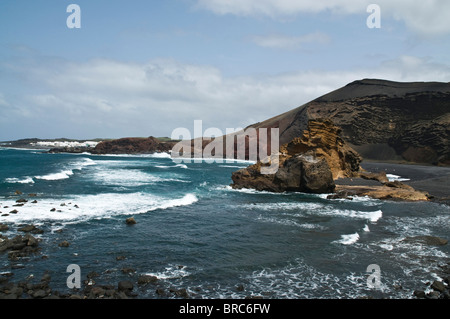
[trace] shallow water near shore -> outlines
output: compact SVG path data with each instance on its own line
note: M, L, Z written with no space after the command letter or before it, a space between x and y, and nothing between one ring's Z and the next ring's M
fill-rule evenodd
M114 284L121 280L133 280L145 273L159 278L157 286L166 290L185 288L193 298L243 298L249 296L261 296L268 298L354 298L369 296L391 298L412 298L412 291L437 278L441 265L449 262L449 245L433 246L403 240L407 237L429 235L449 239L450 207L444 203L424 202L393 202L359 198L351 200L327 200L325 195L311 195L298 193L282 194L230 189L231 173L247 165L241 161L232 163L174 163L167 154L126 156L94 156L87 154L47 154L34 150L0 149L0 216L0 223L10 225L10 230L1 234L11 237L19 233L17 229L20 224L34 224L45 232L36 236L40 240L41 253L15 261L9 260L6 253L0 255L0 273L14 272L11 280L20 281L32 274L38 279L48 270L52 277L51 287L62 292L69 291L66 284L68 264L80 265L83 281L90 272L97 272L96 283ZM381 286L377 289L369 288L367 267L373 264L379 265L381 272ZM155 291L155 285L136 286L139 298L162 298ZM12 207L20 197L29 200L23 207ZM136 225L128 226L124 220L132 216L137 221ZM70 242L70 247L58 247L63 240ZM123 273L123 268L132 268L135 272ZM7 214L14 209L18 210L17 214ZM19 189L24 195L13 195Z

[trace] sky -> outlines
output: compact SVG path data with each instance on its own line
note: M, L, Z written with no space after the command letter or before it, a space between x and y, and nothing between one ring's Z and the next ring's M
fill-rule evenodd
M0 0L0 141L28 138L68 138L81 139L162 136L170 136L176 128L185 128L194 132L194 120L202 120L204 130L213 127L225 132L227 128L242 128L285 112L356 80L374 78L405 82L416 81L450 82L450 0L154 0L38 0ZM376 3L380 13L378 21L367 8ZM74 20L73 11L67 9L70 4L77 4L81 12ZM369 28L367 20L380 22L379 28ZM80 28L69 28L68 20L80 23Z

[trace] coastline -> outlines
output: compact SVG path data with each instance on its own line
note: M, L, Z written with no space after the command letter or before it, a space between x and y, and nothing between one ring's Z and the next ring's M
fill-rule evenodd
M44 274L40 282L39 274L30 282L23 280L19 282L13 282L14 275L5 272L0 275L0 294L4 292L4 295L0 295L0 299L7 298L31 298L35 299L50 298L89 299L124 298L134 298L139 299L139 287L142 285L148 285L161 293L158 298L170 299L174 298L179 299L202 298L201 292L196 295L189 293L189 287L173 289L169 287L165 287L164 294L158 285L158 278L141 276L135 273L130 275L130 281L121 283L119 288L119 283L98 284L94 286L84 285L84 289L71 293L58 293L50 287L50 278L48 274ZM411 180L404 183L421 183L425 186L436 178L450 177L450 168L446 168L430 166L396 164L390 163L386 164L378 162L373 163L366 161L362 166L366 169L373 171L377 170L382 170L389 174L395 175ZM423 288L423 280L416 278L418 291L411 291L410 298L428 298L433 299L444 298L448 292L449 283L443 286L438 283L427 283L425 288ZM438 265L442 270L441 282L445 282L450 275L450 264L445 265ZM380 183L376 181L360 179L355 180L345 180L349 183L373 185ZM436 189L444 193L448 190L448 184L442 185ZM93 274L89 274L86 282L93 278ZM27 246L30 241L36 244L32 238L28 238ZM367 296L363 298L371 299L377 297ZM17 229L20 225L9 225ZM443 287L444 287L443 293L438 291ZM22 295L16 294L22 290ZM424 191L431 191L430 187ZM390 298L386 294L383 298ZM133 287L132 290L125 287ZM419 240L416 237L412 240ZM15 243L20 246L22 243ZM22 198L17 195L17 199ZM27 293L31 290L31 294Z

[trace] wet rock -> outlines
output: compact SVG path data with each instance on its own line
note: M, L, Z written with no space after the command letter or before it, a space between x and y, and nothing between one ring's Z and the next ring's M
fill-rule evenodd
M8 231L9 230L9 226L5 224L0 223L0 232Z
M123 268L121 269L122 273L129 274L136 272L136 270L132 268L128 267Z
M124 292L126 294L131 293L134 287L133 288L133 283L130 281L126 281L126 280L124 281L120 281L118 284L118 291L120 292Z
M35 298L41 299L42 298L46 297L48 295L46 291L44 290L38 290L34 292L33 291L32 297Z
M23 194L20 190L16 190L15 193L15 195L22 195Z
M69 247L70 245L71 244L67 241L64 241L58 244L60 245L57 246L62 247Z
M18 231L25 232L30 232L36 229L36 226L31 224L32 225L25 225L19 228L18 227Z
M128 218L126 220L126 224L129 225L133 225L137 223L133 217Z
M440 295L441 294L437 291L431 291L433 292L428 292L430 293L426 294L425 298L430 299L439 299Z
M439 292L442 293L446 290L446 288L444 284L442 282L438 281L434 281L431 285L430 287L434 290Z
M180 288L182 289L170 289L170 293L171 292L176 296L180 298L189 299L191 298L189 294L185 288Z
M158 278L156 276L148 275L140 275L138 279L138 285L143 285L151 283L154 284L158 281Z
M36 200L34 200L30 203L35 204L39 202Z
M23 198L20 199L16 200L16 203L26 203L29 201Z
M53 208L49 211L54 212L56 211L56 208Z
M16 214L19 212L15 209L11 211L10 210L9 214Z
M442 246L447 244L448 240L441 238L433 236L429 236L427 235L425 236L406 237L403 241L403 242L412 243L423 244L433 246Z

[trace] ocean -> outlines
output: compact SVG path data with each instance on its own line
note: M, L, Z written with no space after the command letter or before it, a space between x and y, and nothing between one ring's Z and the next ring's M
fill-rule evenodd
M51 287L61 292L69 292L67 266L74 264L80 266L83 282L88 274L96 273L95 283L114 284L121 280L135 280L138 276L147 274L159 278L156 284L135 286L137 298L178 298L170 290L185 288L190 297L207 299L257 297L285 299L412 298L414 289L424 289L425 283L437 279L440 266L449 262L449 245L432 246L404 239L408 237L427 235L449 239L450 206L434 202L394 202L362 198L327 200L327 194L318 195L291 193L276 194L251 190L233 190L230 186L232 172L249 165L245 160L228 163L174 163L168 154L131 155L49 154L38 150L0 149L0 222L11 228L1 234L10 238L21 233L16 229L23 224L33 224L44 232L33 236L40 239L40 253L10 261L7 253L0 254L0 274L13 273L10 280L18 281L33 277L39 280L46 271L52 276ZM367 270L370 265L378 265L378 286L369 285L373 273ZM13 206L20 197L29 200L22 207ZM125 220L131 216L137 221L136 225L126 225ZM59 247L62 241L70 242L69 247ZM404 176L390 176L399 179L409 178ZM23 195L14 195L19 190Z

